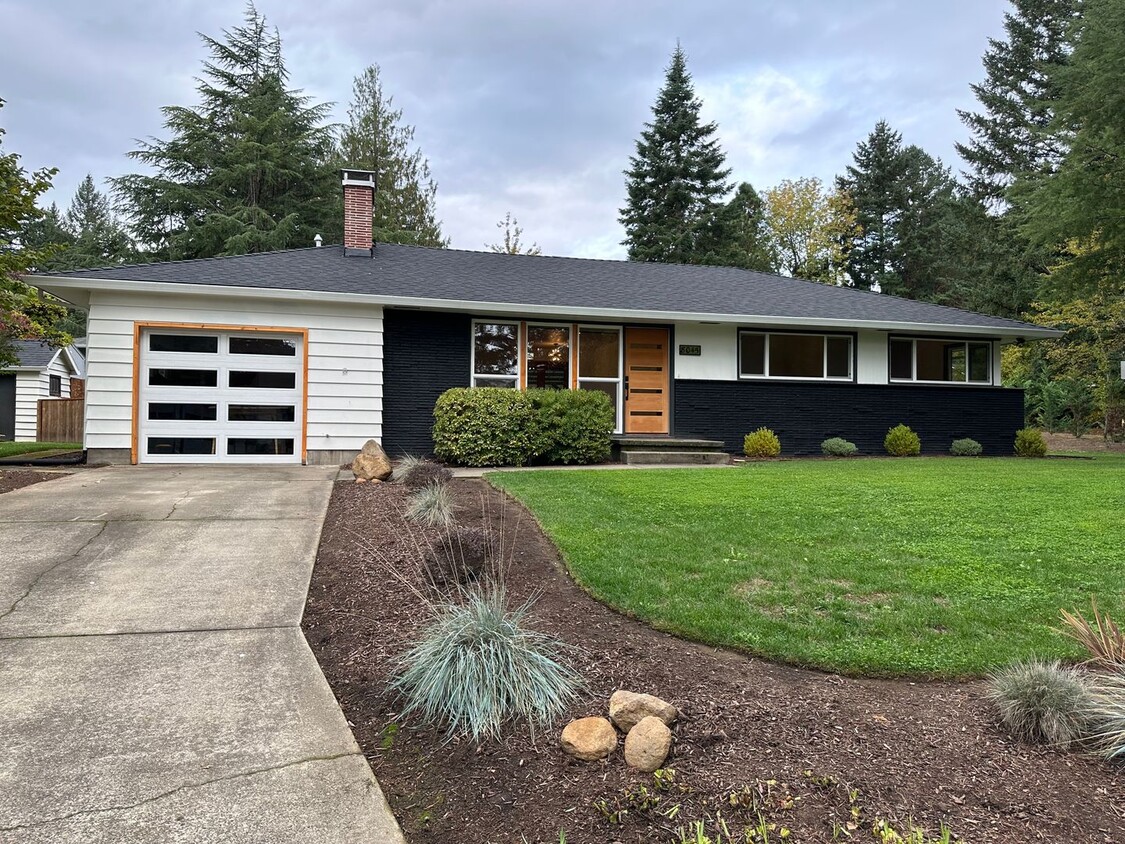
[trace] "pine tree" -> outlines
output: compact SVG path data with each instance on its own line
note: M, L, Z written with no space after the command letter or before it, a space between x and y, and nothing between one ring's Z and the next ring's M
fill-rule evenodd
M682 49L677 46L667 71L664 85L653 108L653 119L645 125L626 174L627 204L620 212L620 222L625 226L629 260L701 264L726 249L728 245L718 239L725 228L714 219L723 212L723 197L730 192L729 169L724 168L725 158L714 136L718 127L713 123L702 124L700 118L701 101L697 99Z
M376 241L438 247L448 246L436 216L435 201L437 186L432 177L428 161L414 144L415 127L402 122L402 110L393 106L393 98L383 92L378 64L373 64L354 80L352 102L348 110L348 123L340 136L340 154L344 166L371 170L377 173L374 209L373 232Z
M971 170L966 174L970 191L991 207L1002 206L1008 186L1022 174L1054 170L1066 148L1062 137L1043 132L1051 122L1058 96L1056 70L1068 63L1070 26L1080 12L1082 0L1011 0L1014 9L1004 16L1005 40L990 39L983 61L986 73L985 81L971 86L982 110L957 112L974 137L967 143L955 146Z
M525 247L522 242L523 229L511 214L507 212L504 218L495 225L503 231L503 240L499 243L486 244L489 250L494 253L537 256L542 254L540 247L537 243L532 243L530 247Z
M139 242L163 260L250 253L312 244L315 233L338 239L342 224L338 210L340 203L331 129L324 125L330 104L314 104L309 96L287 87L288 77L282 55L280 37L250 3L247 7L244 25L223 32L223 40L200 36L210 52L198 88L201 103L196 107L169 106L162 109L170 139L146 142L129 155L156 171L156 175L132 174L113 180L115 193Z

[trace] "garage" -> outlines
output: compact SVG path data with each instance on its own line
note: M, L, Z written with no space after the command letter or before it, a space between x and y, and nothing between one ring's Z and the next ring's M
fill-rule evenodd
M305 335L248 328L225 331L193 330L159 326L141 329L139 339L136 457L140 463L301 463L304 449Z

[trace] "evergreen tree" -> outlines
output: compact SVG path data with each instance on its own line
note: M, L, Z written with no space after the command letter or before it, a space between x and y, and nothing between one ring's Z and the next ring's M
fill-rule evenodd
M715 244L714 251L705 256L701 263L722 265L767 272L775 271L774 263L765 216L765 205L758 193L749 182L741 182L732 197L713 218L718 230L712 233L710 239Z
M1056 68L1053 78L1058 94L1055 119L1044 135L1067 138L1068 150L1054 172L1026 174L1014 187L1011 195L1023 211L1023 232L1040 248L1057 250L1065 259L1050 276L1049 287L1054 296L1085 293L1119 283L1125 272L1125 63L1125 0L1086 0L1084 17L1075 29L1075 49L1069 65Z
M338 179L334 167L332 132L324 123L329 107L289 87L280 38L251 4L247 6L244 25L223 32L223 40L200 36L210 52L199 85L200 104L196 107L170 106L162 109L170 139L145 142L129 156L151 167L156 175L132 174L113 180L115 193L139 242L161 260L239 254L310 245L318 232L331 239L339 238L342 228Z
M532 243L530 247L525 247L522 242L523 229L511 214L507 212L504 218L495 225L503 231L503 240L499 243L485 244L491 252L504 254L537 256L542 254L541 250L537 243Z
M724 168L725 158L714 136L718 127L713 123L700 123L701 102L695 95L684 52L677 46L666 74L665 83L653 108L653 121L646 123L626 173L627 203L619 218L625 229L629 260L680 263L712 263L729 246L721 239L726 229L717 218L724 211L723 198L730 190L729 169Z
M370 170L377 174L374 207L373 233L376 241L438 247L448 246L436 216L435 201L437 186L432 178L428 161L414 144L414 126L402 123L402 110L394 107L392 97L383 92L378 64L373 64L354 80L352 102L348 110L348 123L340 136L340 154L344 166Z
M980 112L958 110L958 115L974 137L966 144L957 144L957 151L970 167L967 177L970 191L991 207L1002 205L1007 189L1022 174L1053 170L1065 150L1064 138L1043 132L1051 122L1058 96L1056 70L1067 63L1070 51L1069 28L1081 9L1082 0L1012 0L1013 10L1004 17L1005 40L990 39L983 61L987 78L971 87L980 104Z
M132 244L127 234L114 215L107 197L97 190L92 176L88 174L80 185L63 219L63 225L74 242L54 259L65 261L72 268L107 266L127 262L132 256Z

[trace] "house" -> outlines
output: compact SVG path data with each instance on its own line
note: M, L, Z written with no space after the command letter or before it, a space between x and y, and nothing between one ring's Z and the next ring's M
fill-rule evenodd
M58 398L70 398L74 387L85 377L85 360L74 347L56 348L38 341L14 341L13 345L17 356L17 364L0 370L0 440L37 441L37 408L39 399Z
M1023 418L1023 392L1001 386L1000 346L1058 334L1036 325L873 293L738 269L499 254L371 243L372 173L344 170L345 244L231 257L134 265L39 276L38 286L89 311L86 445L91 460L117 462L344 462L369 438L379 438L391 454L429 451L433 404L442 391L455 386L579 388L605 391L616 407L618 433L654 437L696 437L721 440L728 451L740 451L743 434L764 424L778 432L786 452L815 452L825 437L844 436L869 452L880 452L885 430L902 421L916 428L927 451L945 452L953 438L974 437L992 454L1007 454Z

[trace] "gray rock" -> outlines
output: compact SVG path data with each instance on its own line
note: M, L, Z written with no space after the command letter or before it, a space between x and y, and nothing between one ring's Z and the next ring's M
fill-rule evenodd
M658 718L667 725L675 721L679 714L676 707L657 697L648 694L619 690L611 696L609 703L609 715L618 728L627 733L645 717L653 716Z
M643 772L650 773L658 769L664 764L672 745L672 734L669 728L660 718L653 716L646 716L631 729L625 739L624 754L626 763L631 767Z
M617 734L609 720L601 717L588 717L572 721L563 729L560 741L563 750L573 757L586 761L595 761L607 757L615 750L617 743Z

